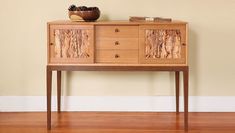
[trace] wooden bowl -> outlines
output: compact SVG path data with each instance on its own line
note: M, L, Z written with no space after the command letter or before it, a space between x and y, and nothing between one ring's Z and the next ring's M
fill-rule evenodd
M71 21L83 21L83 19L80 15L79 11L69 11L68 14Z
M73 21L81 21L83 20L87 22L94 21L96 21L100 16L100 10L88 10L86 11L69 11L69 18Z
M80 12L80 16L86 21L96 21L100 16L100 11L98 10L93 10L91 11L78 11Z

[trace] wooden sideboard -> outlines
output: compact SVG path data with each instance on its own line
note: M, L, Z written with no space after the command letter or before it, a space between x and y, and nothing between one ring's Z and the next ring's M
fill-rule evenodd
M86 22L54 21L48 23L47 31L48 29L47 60L47 128L51 130L51 111L52 71L57 71L57 94L58 112L60 112L61 96L61 71L170 71L175 72L176 104L176 113L179 114L179 88L180 72L183 72L184 96L184 129L188 131L188 70L189 72L188 63L188 52L187 29L187 23L182 21L162 22L140 22L118 21L108 21Z

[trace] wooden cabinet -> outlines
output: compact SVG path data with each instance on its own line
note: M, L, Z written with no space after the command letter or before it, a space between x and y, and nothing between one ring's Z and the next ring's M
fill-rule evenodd
M123 21L89 22L91 23L80 22L76 23L67 21L57 21L48 23L48 60L48 64L55 64L59 65L68 64L108 64L135 64L161 66L187 66L187 23L178 21L160 23L148 22L142 22L140 23Z
M94 40L94 30L92 24L91 26L85 25L63 25L58 24L54 25L50 25L49 28L49 32L48 55L48 63L63 64L68 64L87 63L94 63L94 43L93 38Z
M139 22L117 21L80 22L62 21L54 21L48 23L48 45L47 83L47 128L51 130L51 104L52 82L52 71L57 71L57 98L58 112L60 112L61 96L61 71L171 71L175 72L176 106L176 111L179 115L179 96L180 72L183 72L184 98L184 129L188 131L188 74L189 70L188 65L187 23L182 21L162 22Z

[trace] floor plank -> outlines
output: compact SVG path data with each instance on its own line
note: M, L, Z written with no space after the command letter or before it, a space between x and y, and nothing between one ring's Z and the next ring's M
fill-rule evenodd
M183 128L183 112L178 115L174 113L145 112L72 112L52 113L52 131L46 131L46 112L15 113L8 113L0 112L0 133L184 133ZM189 113L189 133L235 133L235 113Z

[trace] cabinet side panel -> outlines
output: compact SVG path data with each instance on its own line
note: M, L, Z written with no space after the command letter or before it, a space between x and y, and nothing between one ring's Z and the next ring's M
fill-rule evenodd
M50 55L49 49L50 51L49 45L50 47L50 25L51 24L47 23L47 47L46 45L47 51L47 64L49 64L50 60L50 56L49 53Z
M185 35L183 35L187 38L185 38L186 52L186 64L188 67L188 60L189 52L188 54L189 50L189 46L188 35L188 24L186 24L185 27L185 33L184 31Z

